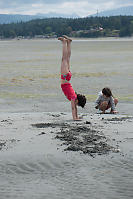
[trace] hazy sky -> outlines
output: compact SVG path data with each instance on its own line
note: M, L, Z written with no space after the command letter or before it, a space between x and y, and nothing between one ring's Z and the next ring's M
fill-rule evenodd
M86 16L91 14L95 14L97 11L98 10L99 12L102 11L117 8L125 6L133 6L133 0L0 0L0 14L30 14L32 15L40 13L47 13L52 12L57 13L70 14L75 13L81 17Z

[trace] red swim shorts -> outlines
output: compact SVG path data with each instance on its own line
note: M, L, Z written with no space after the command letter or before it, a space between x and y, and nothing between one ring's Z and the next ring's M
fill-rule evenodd
M61 84L62 91L63 91L65 96L66 96L69 101L73 100L74 102L77 98L77 96L73 88L72 87L71 83L63 83L65 84Z

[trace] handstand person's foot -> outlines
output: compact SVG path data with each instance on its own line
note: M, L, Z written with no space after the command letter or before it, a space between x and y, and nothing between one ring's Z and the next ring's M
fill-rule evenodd
M67 36L68 35L63 35L64 38L72 42L72 39Z
M58 40L63 41L61 42L66 41L68 40L63 37L59 37Z
M62 37L58 37L58 41L59 40L63 41L65 39Z

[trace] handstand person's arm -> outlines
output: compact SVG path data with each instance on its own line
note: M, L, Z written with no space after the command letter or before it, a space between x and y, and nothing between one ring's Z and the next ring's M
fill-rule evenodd
M75 101L71 100L71 104L72 112L73 120L82 120L78 117L77 112L77 107L75 103Z

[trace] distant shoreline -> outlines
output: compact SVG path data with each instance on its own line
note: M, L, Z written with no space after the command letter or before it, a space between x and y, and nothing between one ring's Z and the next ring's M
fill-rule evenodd
M78 37L73 37L71 38L75 41L81 41L79 40L84 41L133 41L133 36L131 37L106 37L90 38L86 38L80 37L82 38ZM33 40L37 40L37 41L41 40L42 42L42 40L46 41L51 40L56 40L59 38L2 38L4 39L0 39L0 41L13 41L13 40L17 41L18 39L18 41L25 40L29 40L27 41Z

